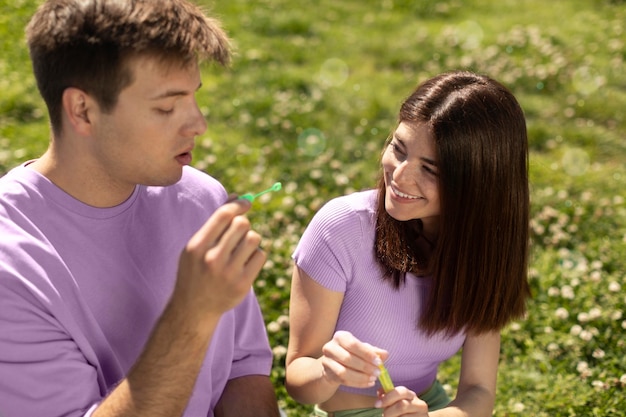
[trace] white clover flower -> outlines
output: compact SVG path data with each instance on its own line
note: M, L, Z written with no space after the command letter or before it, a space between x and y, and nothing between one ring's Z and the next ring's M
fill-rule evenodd
M286 286L287 284L287 280L283 277L281 277L276 279L275 283L277 287L282 288Z
M555 312L556 317L563 320L568 318L569 317L569 313L568 310L562 307L559 307Z
M547 292L548 295L552 297L555 297L560 295L560 289L556 287L550 287Z
M568 198L569 194L567 190L561 190L557 192L557 197L561 199L564 199Z
M602 316L602 312L599 308L595 307L589 311L589 316L590 320L594 320L599 318Z
M580 374L589 370L589 366L587 362L586 361L582 361L577 364L576 369Z
M276 321L282 328L286 328L289 327L289 316L285 315L282 315L278 317Z
M268 332L272 333L276 333L281 330L281 328L280 324L275 321L273 321L267 324L267 328Z
M592 354L593 357L597 359L601 359L605 357L605 352L601 349L598 348L597 350L596 348Z
M581 326L576 324L577 325L573 325L570 330L570 334L574 336L578 336L582 332L582 328Z
M598 380L594 380L591 385L598 390L601 390L606 388L606 384L603 382Z
M293 197L288 195L283 198L282 199L282 205L285 207L292 207L295 205L296 201Z
M626 384L626 374L624 374L620 377L619 381L620 379L620 383L625 384Z
M513 412L518 413L523 412L525 408L524 404L520 402L517 402L513 404L512 409Z
M558 351L559 349L559 345L557 343L553 342L547 346L547 350L550 352Z
M322 177L323 175L323 171L320 169L314 169L310 171L310 174L309 174L312 179L318 179Z
M309 209L304 206L299 204L294 209L295 214L300 218L304 218L308 216L309 214Z
M514 322L509 325L510 330L515 331L519 331L521 329L521 325L517 322Z
M335 176L335 183L340 186L347 185L350 181L349 177L343 174L339 174Z
M593 271L590 275L590 279L592 282L596 282L596 283L601 281L602 275L601 277L601 272L596 270L597 271Z
M585 323L589 321L589 314L585 312L582 312L578 314L577 317L578 322L583 323Z
M552 334L554 332L553 328L549 326L545 326L544 329L544 333L547 334Z
M616 321L620 320L621 319L623 315L622 311L616 310L611 315L611 320Z
M285 356L287 352L287 348L285 346L279 345L280 346L275 346L272 350L273 354L275 358L279 359Z
M568 285L566 285L561 288L561 293L563 298L568 299L574 299L575 297L574 291L572 287Z
M532 225L532 228L537 235L543 235L545 232L545 227L539 223L537 223Z
M614 281L612 281L611 283L610 281L608 288L610 292L620 292L621 290L621 285L618 283Z
M580 334L579 336L582 340L587 341L589 341L594 338L592 337L594 336L592 332L587 330L583 330Z

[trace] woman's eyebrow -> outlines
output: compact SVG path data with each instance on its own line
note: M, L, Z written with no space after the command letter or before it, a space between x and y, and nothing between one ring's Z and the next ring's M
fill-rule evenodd
M426 163L431 165L436 166L438 165L436 161L426 157L420 157L420 161L421 160Z
M436 167L438 165L436 161L428 157L423 157L423 156L418 159L430 165L432 165ZM392 138L394 140L399 143L400 146L406 151L407 147L404 141L396 134L394 134Z
M407 148L407 147L405 143L401 138L396 135L398 134L394 134L392 137L392 140L395 140L405 151Z

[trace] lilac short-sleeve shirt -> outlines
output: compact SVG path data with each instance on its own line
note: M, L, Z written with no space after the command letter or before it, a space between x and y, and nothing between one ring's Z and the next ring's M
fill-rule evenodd
M91 207L74 199L41 175L26 166L19 166L0 179L0 416L88 416L107 393L125 376L140 354L174 287L179 256L186 242L227 198L226 190L214 179L190 167L184 169L182 178L177 184L166 187L137 187L131 197L119 206L104 209ZM269 375L272 359L263 319L257 300L251 291L241 304L223 316L214 334L184 416L213 416L213 409L229 379L251 374Z
M407 274L406 283L397 291L390 283L382 280L382 270L376 259L374 250L376 191L370 190L336 198L321 208L306 229L293 255L297 265L316 281L327 289L343 293L344 299L337 319L336 330L347 330L362 341L387 350L390 354L385 364L395 385L404 386L418 393L426 391L436 378L439 364L456 353L464 343L465 333L447 337L441 333L429 337L417 328L417 321L431 287L432 278ZM378 383L374 388L359 389L342 386L340 390L373 396L380 387Z

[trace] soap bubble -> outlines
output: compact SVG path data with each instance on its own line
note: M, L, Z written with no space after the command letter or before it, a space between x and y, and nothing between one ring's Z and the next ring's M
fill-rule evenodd
M605 79L595 69L585 66L575 70L572 76L572 83L575 90L584 95L589 95L595 92L605 83Z
M585 151L581 149L577 148L573 148L565 151L562 157L562 166L566 173L573 176L579 176L584 174L587 170L589 168L590 160L589 154Z
M340 86L347 81L349 74L349 67L344 61L338 58L330 58L323 63L317 76L318 82L324 86L333 87Z
M462 22L455 27L454 36L456 37L456 41L464 50L472 50L478 48L481 44L484 34L482 27L476 22L472 20L467 20Z
M297 139L298 147L305 155L310 156L316 156L322 153L326 146L326 139L324 133L318 129L314 128L307 128L301 132Z

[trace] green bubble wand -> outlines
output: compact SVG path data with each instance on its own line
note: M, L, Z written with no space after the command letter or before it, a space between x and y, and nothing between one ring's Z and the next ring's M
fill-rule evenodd
M245 199L251 202L252 202L257 198L262 195L273 191L278 191L282 188L282 184L279 182L275 182L271 187L256 194L248 193L245 194L240 196L239 199Z

